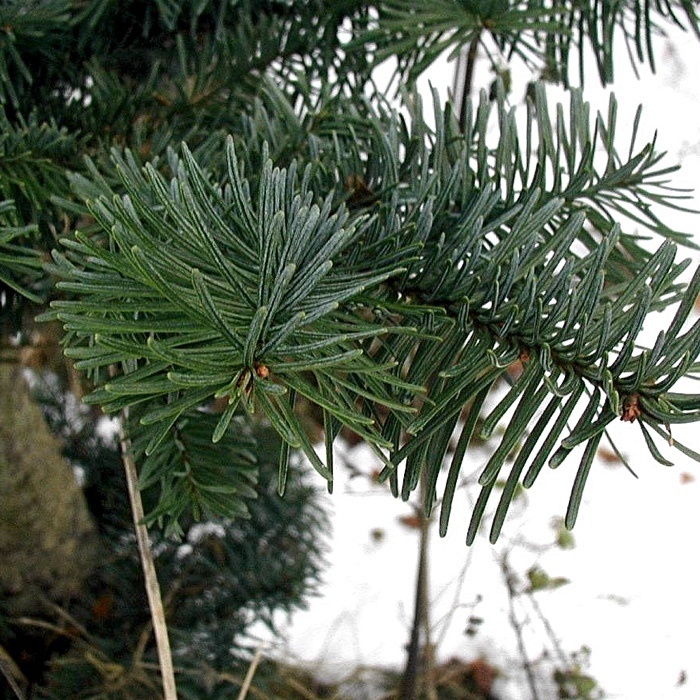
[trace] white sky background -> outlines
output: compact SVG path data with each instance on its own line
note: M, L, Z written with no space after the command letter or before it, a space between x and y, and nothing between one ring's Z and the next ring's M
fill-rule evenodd
M574 534L576 547L568 552L555 548L543 553L516 544L519 538L546 545L553 540L552 516L563 516L578 463L574 454L556 471L545 469L523 502L514 505L497 546L491 546L483 534L470 550L463 545L471 509L463 492L453 507L448 537L441 539L435 534L430 548L432 616L440 661L456 656L469 661L483 655L503 673L493 692L503 700L530 698L519 664L514 632L508 621L508 601L498 561L509 549L512 569L521 576L535 563L552 576L565 576L573 582L556 591L540 593L537 599L567 652L588 644L592 651L590 671L606 691L606 697L628 700L687 700L700 698L700 607L697 536L700 531L700 466L660 443L663 454L676 463L671 469L658 464L649 456L637 425L615 424L613 432L640 477L636 480L622 467L596 463L590 475ZM326 497L334 514L332 544L322 597L311 600L309 610L295 615L287 626L282 654L306 661L323 674L343 676L356 666L403 665L412 615L418 534L400 524L398 517L411 514L411 508L363 478L342 482L345 470L339 465L334 495ZM664 164L682 163L682 170L673 177L678 186L700 189L700 42L689 35L673 31L670 42L657 41L657 74L653 77L644 66L637 81L624 54L616 63L617 79L613 89L619 101L618 125L630 127L638 104L645 105L638 144L646 143L658 129L657 149L669 152ZM584 97L605 114L609 91L600 87L594 70L590 70ZM361 446L338 456L369 474L376 465L368 450ZM453 65L440 64L426 76L445 95L452 82ZM667 211L664 220L687 232L700 229L700 217ZM697 425L674 433L693 449L700 448ZM479 62L474 85L487 87L491 79L486 61ZM526 81L514 74L512 103L521 105ZM474 638L463 634L471 614L485 619ZM540 652L538 639L528 639L530 657L535 660ZM447 629L443 619L457 604ZM476 474L485 463L472 458ZM541 700L554 696L542 687ZM681 249L683 258L698 255ZM698 196L690 205L700 208Z

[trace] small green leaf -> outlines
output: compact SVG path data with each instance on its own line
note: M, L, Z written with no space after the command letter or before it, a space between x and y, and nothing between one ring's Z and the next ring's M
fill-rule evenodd
M529 583L529 592L535 592L545 590L554 590L567 584L571 581L564 577L551 577L542 569L538 566L533 566L527 571L527 575Z

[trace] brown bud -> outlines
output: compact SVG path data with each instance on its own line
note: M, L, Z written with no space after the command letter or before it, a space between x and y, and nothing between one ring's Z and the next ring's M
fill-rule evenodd
M642 411L638 394L634 393L624 398L622 408L621 421L633 422L642 415Z
M352 208L357 208L369 206L379 199L376 194L368 187L364 179L361 175L355 173L347 176L344 185L345 190L349 193L348 206Z

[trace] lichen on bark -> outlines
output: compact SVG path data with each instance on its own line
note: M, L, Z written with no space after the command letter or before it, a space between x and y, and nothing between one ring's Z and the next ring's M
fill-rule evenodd
M64 604L77 593L96 562L97 536L81 491L70 466L62 456L60 440L51 433L43 418L40 408L34 401L18 366L0 363L0 607L5 615L12 617L37 614L45 609L47 603Z

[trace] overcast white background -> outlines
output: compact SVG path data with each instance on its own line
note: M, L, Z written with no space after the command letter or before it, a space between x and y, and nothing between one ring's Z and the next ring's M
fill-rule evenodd
M574 534L576 545L573 550L550 549L544 553L513 545L518 538L545 545L553 540L552 517L563 516L578 461L573 456L556 471L546 470L514 511L497 546L491 546L483 534L469 550L464 543L470 509L466 493L454 507L448 536L441 540L436 533L430 547L432 616L440 661L455 656L468 661L483 656L502 672L493 692L503 700L519 700L531 697L520 668L513 628L508 621L508 601L498 559L509 549L512 568L521 575L535 563L554 576L566 576L572 582L554 592L541 593L537 598L567 652L588 644L592 651L590 669L610 698L630 700L695 700L700 697L700 600L699 596L700 466L664 445L659 446L676 466L662 467L649 456L637 425L618 423L612 431L640 477L636 480L622 467L596 463L590 476ZM341 477L332 496L324 496L333 515L330 558L321 597L310 600L309 609L284 622L285 642L275 642L279 654L309 662L321 675L343 676L356 666L403 665L411 620L418 534L398 521L412 510L363 478L343 483ZM683 164L673 181L680 186L700 189L700 41L684 33L673 32L669 41L658 41L656 76L642 66L642 79L636 80L623 51L616 65L617 79L612 89L619 99L619 124L630 126L638 103L645 105L640 138L648 141L658 131L657 148L668 152L666 164ZM601 89L591 69L585 95L595 109L607 110L608 90ZM376 463L362 446L339 455L369 474ZM442 63L425 76L446 95L454 67ZM668 213L666 219L683 230L696 231L700 226L700 216ZM700 449L699 427L673 431L695 450ZM464 634L470 614L485 620L473 638ZM487 85L491 78L483 60L477 69L476 84ZM512 103L521 105L524 86L515 75ZM538 638L527 639L533 660L540 654ZM479 472L484 460L477 455L466 469ZM555 697L543 685L540 698ZM653 335L665 323L661 319L650 331ZM680 255L698 258L694 252L681 250Z

